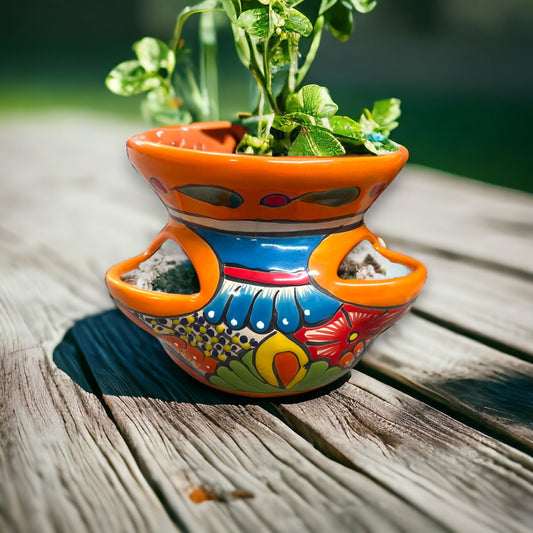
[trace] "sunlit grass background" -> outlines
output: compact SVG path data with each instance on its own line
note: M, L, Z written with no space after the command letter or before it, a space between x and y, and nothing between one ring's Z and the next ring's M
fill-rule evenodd
M403 115L394 139L410 148L411 161L490 183L533 192L533 166L531 162L530 133L533 120L533 2L529 0L508 0L504 3L491 0L402 0L380 0L374 13L356 18L356 28L351 40L343 45L328 35L307 81L328 86L342 114L356 116L376 99L394 96L402 100ZM110 94L103 85L106 74L118 62L132 57L131 42L147 34L167 40L171 33L175 13L185 2L176 0L127 1L115 0L74 4L53 0L48 3L11 4L8 10L6 30L1 33L0 116L22 111L26 116L48 109L81 109L140 121L139 98L123 98ZM230 33L220 29L221 103L223 118L234 120L237 112L247 109L249 76L233 53ZM188 36L194 45L194 23L191 19Z

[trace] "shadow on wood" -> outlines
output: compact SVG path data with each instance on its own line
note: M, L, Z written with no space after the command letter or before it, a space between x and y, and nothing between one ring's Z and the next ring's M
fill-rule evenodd
M299 394L295 397L272 399L259 399L235 396L211 388L199 383L182 370L170 359L156 339L133 324L116 309L80 320L68 331L62 341L54 350L53 359L57 366L66 373L82 388L97 395L104 395L155 398L166 401L191 402L206 404L227 404L238 405L251 404L264 405L274 403L302 402L324 394L338 387L348 379L349 375L329 386L310 393Z
M533 376L511 372L506 375L495 374L484 379L460 379L448 380L437 384L441 389L451 395L461 398L462 402L469 404L473 410L486 414L491 414L501 418L504 412L509 423L518 425L520 427L533 428Z

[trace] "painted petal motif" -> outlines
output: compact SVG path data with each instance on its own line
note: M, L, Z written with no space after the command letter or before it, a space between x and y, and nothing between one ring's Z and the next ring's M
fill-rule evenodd
M233 296L230 302L226 315L226 322L231 328L238 329L242 328L251 305L257 293L259 292L257 288L250 285L242 285L233 292Z
M295 288L297 301L303 312L303 319L306 324L313 324L319 322L334 314L339 309L341 302L321 292L311 285L303 285Z
M300 315L299 310L296 304L294 288L285 288L278 291L274 304L277 316L277 328L282 331L287 333L289 332L293 332L298 328L300 320Z
M292 333L298 330L302 323L309 324L315 323L323 320L337 311L341 302L321 292L311 285L291 286L276 286L268 287L232 280L225 279L219 291L211 301L204 309L206 320L212 324L225 323L229 328L238 329L247 326L257 333L264 333L271 331L275 327L285 333Z
M257 371L270 385L289 389L302 380L307 372L305 366L308 363L309 359L303 348L282 334L277 332L265 340L257 349L255 356L255 364Z
M375 335L383 331L395 322L409 309L409 305L387 310L379 309L368 309L360 308L346 304L345 309L352 323L357 326L361 336L366 338L369 335Z
M325 325L314 328L303 329L295 335L296 337L303 342L322 343L331 343L338 342L347 337L351 329L346 316L342 309L335 314L332 320L325 324Z
M357 357L364 347L364 339L368 334L372 334L382 330L383 322L377 320L385 314L383 309L376 309L362 308L347 304L335 314L332 320L325 324L314 328L304 328L295 334L298 340L307 344L313 359L325 358L329 359L331 365L337 364L339 360L343 361L343 366L349 366ZM353 352L353 358L349 357L345 359L347 352ZM353 350L355 345L358 350Z

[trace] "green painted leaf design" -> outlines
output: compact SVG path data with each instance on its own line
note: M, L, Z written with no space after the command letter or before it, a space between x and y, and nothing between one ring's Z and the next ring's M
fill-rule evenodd
M360 190L358 187L347 187L334 189L328 191L308 193L298 198L299 201L331 207L338 207L346 205L354 201L359 196Z
M329 367L329 364L325 361L316 361L311 364L305 377L290 390L297 392L303 391L319 387L329 383L342 376L347 371L337 366Z

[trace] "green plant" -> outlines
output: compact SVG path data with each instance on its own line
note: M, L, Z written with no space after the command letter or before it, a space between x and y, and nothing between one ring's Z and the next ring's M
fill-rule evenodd
M239 118L248 131L236 151L253 154L333 156L358 153L382 154L397 150L398 145L388 138L400 115L400 103L398 99L377 100L371 110L365 108L358 121L337 114L338 108L326 88L316 85L303 85L304 79L317 54L323 32L326 28L343 42L352 34L354 14L369 13L377 5L374 0L202 0L184 8L178 15L172 39L168 45L158 39L146 37L134 43L133 50L138 58L121 63L111 71L106 80L107 87L113 92L123 95L147 93L142 105L144 115L153 124L176 124L219 119L218 98L216 17L221 12L230 23L238 56L254 78L257 92L255 108L249 113L242 113ZM184 24L189 17L199 13L199 66L194 70L190 53L181 37Z

